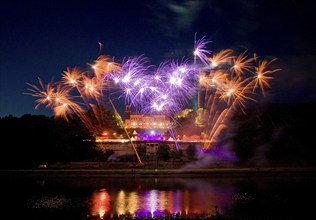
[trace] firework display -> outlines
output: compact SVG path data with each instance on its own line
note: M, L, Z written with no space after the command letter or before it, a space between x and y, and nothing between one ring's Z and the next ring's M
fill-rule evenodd
M45 85L39 77L39 86L28 83L28 94L36 98L36 108L42 105L53 110L55 116L67 119L72 115L77 115L90 130L95 130L96 123L92 123L91 116L85 113L92 108L93 116L98 121L102 120L98 115L99 107L110 101L115 97L124 99L125 103L133 107L138 113L146 115L164 115L172 121L176 123L176 115L182 112L188 105L190 100L196 99L197 105L194 110L198 113L195 123L204 129L205 137L209 143L214 142L222 130L227 127L229 119L236 110L245 111L247 101L255 101L255 94L260 92L264 95L265 89L270 88L271 75L280 69L270 69L270 65L275 59L270 60L260 59L257 55L249 56L246 51L238 55L231 49L222 50L217 53L207 50L206 46L209 42L204 37L194 41L193 62L188 59L163 61L158 67L151 65L146 57L142 56L126 58L122 63L116 63L109 56L101 55L91 65L91 71L82 71L79 67L69 68L63 72L60 82L50 82ZM210 149L209 144L203 148Z

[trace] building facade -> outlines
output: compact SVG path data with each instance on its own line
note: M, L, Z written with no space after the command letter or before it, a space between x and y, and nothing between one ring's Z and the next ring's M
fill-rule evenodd
M131 110L129 105L127 105L125 111L125 128L131 132L130 135L132 136L133 140L165 140L166 137L164 135L171 127L171 122L167 119L165 115L151 115L133 114L132 115Z

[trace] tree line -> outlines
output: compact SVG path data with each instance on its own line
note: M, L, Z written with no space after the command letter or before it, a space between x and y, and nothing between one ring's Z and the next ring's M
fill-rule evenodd
M316 140L314 136L313 127L316 121L315 118L316 103L305 103L303 104L271 104L268 106L258 106L255 108L251 108L244 114L236 115L230 123L234 128L232 132L225 134L215 148L229 146L231 151L237 154L239 163L250 166L285 165L292 165L315 166ZM41 115L34 115L26 114L20 117L15 117L11 115L0 118L0 123L2 142L0 161L0 168L33 168L42 163L70 162L71 161L104 161L109 155L105 155L97 149L95 143L90 141L83 141L94 139L93 134L84 125L81 121L75 118L69 121L63 119ZM158 158L162 160L169 159L175 155L168 155L166 149L162 147L159 153ZM120 127L116 127L112 124L108 124L109 128L119 131ZM191 116L187 120L193 120Z

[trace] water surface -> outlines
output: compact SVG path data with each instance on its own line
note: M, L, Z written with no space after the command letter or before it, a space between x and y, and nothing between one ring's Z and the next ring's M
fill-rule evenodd
M260 176L227 176L195 178L191 177L180 178L172 177L163 177L159 178L149 177L106 177L81 176L23 175L6 175L0 176L1 184L1 195L2 213L14 219L113 219L118 216L141 217L147 217L156 218L166 216L181 216L185 218L199 216L214 216L218 212L227 218L236 219L301 219L315 214L311 205L315 199L315 176L310 174L299 175L279 174Z

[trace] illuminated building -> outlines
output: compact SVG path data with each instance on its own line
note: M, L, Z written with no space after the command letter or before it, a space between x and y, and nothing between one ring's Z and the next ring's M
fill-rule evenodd
M133 155L134 153L131 141L137 147L145 147L148 158L154 158L157 153L159 146L163 143L167 144L170 149L170 153L173 152L177 153L180 148L183 152L183 159L185 160L187 156L185 152L189 146L194 146L198 149L202 149L204 145L209 143L209 141L205 139L200 135L190 135L192 136L185 135L174 137L170 135L169 131L172 125L172 123L167 119L165 115L144 115L131 113L130 106L127 105L125 109L125 121L124 126L129 134L130 140L126 138L122 138L122 135L115 134L112 135L106 132L96 139L98 149L101 151L106 152L106 150L112 150L115 152L109 159L109 161L119 161L119 158L124 155Z
M165 115L150 115L132 114L129 105L127 105L125 111L125 128L134 132L132 134L134 139L139 140L164 140L164 133L168 131L171 125L170 121L166 119Z

